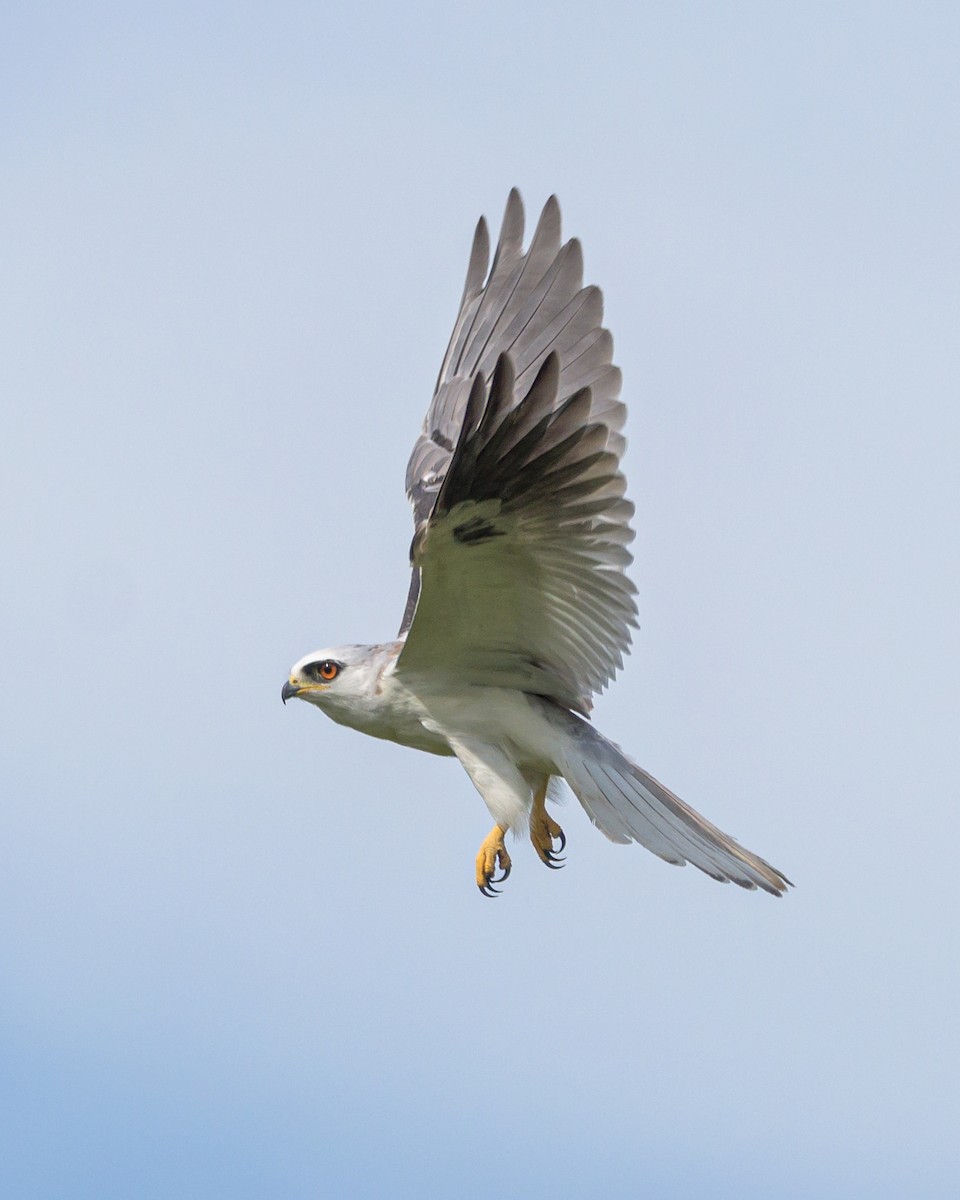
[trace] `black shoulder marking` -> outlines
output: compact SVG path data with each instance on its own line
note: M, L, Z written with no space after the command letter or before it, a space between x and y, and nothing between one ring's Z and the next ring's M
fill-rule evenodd
M462 544L476 544L485 542L505 535L505 531L497 528L492 521L478 516L455 527L453 531L454 538Z

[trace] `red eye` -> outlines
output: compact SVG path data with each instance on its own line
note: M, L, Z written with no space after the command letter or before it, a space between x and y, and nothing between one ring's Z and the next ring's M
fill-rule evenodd
M340 671L340 667L337 663L330 660L325 660L318 665L317 670L319 677L325 681L331 681L336 678Z

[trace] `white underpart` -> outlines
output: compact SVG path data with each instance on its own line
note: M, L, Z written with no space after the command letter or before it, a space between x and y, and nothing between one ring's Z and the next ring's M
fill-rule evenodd
M506 829L518 830L525 828L532 805L534 793L547 777L558 773L557 762L562 740L526 695L504 688L466 688L455 693L431 691L425 698L429 714L425 726L443 737L464 768L497 823Z
M309 654L292 668L291 679L300 679L307 664L328 659L345 663L342 675L329 686L303 696L339 723L377 737L436 754L457 756L497 823L509 829L523 828L530 812L534 792L546 776L559 774L557 766L563 738L525 694L510 689L469 686L448 675L401 678L394 670L401 643L384 646L331 648Z
M433 673L421 676L395 672L401 642L380 646L349 646L321 651L300 661L290 678L302 683L309 663L328 658L344 663L342 673L327 687L302 695L336 721L370 735L436 754L457 756L497 823L508 830L525 830L536 791L547 777L562 777L575 793L591 821L613 842L638 842L666 861L678 865L690 862L714 878L780 894L787 884L782 875L697 813L625 755L588 722L551 701L516 690L465 684L454 675Z
M451 744L459 760L485 802L495 822L503 828L517 830L528 817L531 805L532 793L528 782L517 766L501 748L474 739L452 738Z

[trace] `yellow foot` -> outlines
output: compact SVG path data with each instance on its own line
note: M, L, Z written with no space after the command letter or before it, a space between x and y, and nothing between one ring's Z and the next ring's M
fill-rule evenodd
M562 829L548 814L545 807L547 780L542 785L535 794L530 817L530 839L541 861L551 869L560 869L564 864L564 859L559 856L566 846L566 839ZM552 845L556 840L559 844L555 851Z
M493 885L503 883L509 876L512 863L503 843L506 830L497 824L482 843L476 859L476 878L477 886L484 895L490 897L499 895L501 891ZM498 865L502 873L499 877L495 877Z

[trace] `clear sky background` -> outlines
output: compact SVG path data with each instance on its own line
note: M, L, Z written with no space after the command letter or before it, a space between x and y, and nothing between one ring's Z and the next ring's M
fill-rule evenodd
M946 1197L958 1194L957 800L960 453L960 8L948 3L417 4L40 3L5 10L0 85L2 140L0 737L0 1193L7 1198L512 1197ZM402 474L456 312L474 221L484 211L495 225L515 183L533 220L550 191L559 193L567 232L583 239L587 280L601 284L625 384L642 629L623 675L596 708L597 724L683 797L786 872L798 887L779 902L606 842L572 801L560 814L569 839L567 869L551 874L521 845L503 898L483 901L471 873L490 818L459 765L360 737L279 696L290 663L317 646L392 637L404 605L410 525Z

